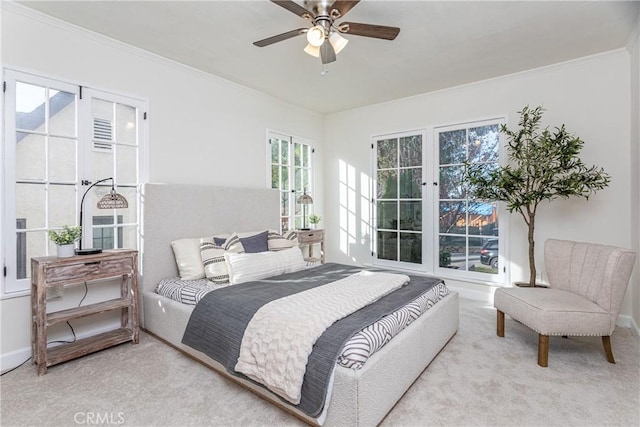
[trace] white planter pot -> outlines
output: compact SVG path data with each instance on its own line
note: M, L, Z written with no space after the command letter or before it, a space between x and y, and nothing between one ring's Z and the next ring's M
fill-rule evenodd
M74 256L75 244L71 244L61 245L57 245L57 257L62 258L70 257Z

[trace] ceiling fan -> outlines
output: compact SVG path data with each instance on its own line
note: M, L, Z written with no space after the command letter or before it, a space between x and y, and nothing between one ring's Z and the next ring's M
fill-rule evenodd
M336 61L336 55L345 47L348 42L340 33L390 40L394 40L400 31L401 28L352 22L335 23L335 21L341 18L357 4L360 0L336 0L331 4L329 0L304 0L305 8L291 0L271 0L272 2L314 24L311 28L300 28L254 42L254 46L263 47L306 33L308 44L304 50L308 54L321 58L322 64L326 64Z

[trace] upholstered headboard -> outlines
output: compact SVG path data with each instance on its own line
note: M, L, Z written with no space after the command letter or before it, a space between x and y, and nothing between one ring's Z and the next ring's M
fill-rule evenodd
M217 234L269 229L279 230L279 190L251 188L240 188L188 185L147 183L142 188L141 260L141 291L153 291L161 278L177 276L178 272L170 243L174 240L182 238L199 237Z

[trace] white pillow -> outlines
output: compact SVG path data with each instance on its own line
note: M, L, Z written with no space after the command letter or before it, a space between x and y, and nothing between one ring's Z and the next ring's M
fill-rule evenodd
M179 272L180 278L183 280L190 280L201 279L205 277L205 272L200 253L200 245L202 241L210 240L210 238L183 238L171 242L171 245Z
M226 252L224 255L229 272L230 280L230 284L237 284L279 275L287 273L299 271L305 268L306 264L299 248L295 247L275 252L243 253L232 253Z

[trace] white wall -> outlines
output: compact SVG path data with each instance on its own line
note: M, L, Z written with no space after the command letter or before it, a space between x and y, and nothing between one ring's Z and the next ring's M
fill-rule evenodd
M348 263L367 263L372 259L361 221L366 221L368 207L362 201L369 197L363 182L371 175L371 136L407 130L427 128L428 140L432 140L434 126L505 116L510 129L517 128L518 112L522 107L542 105L547 109L543 119L547 125L560 126L563 122L569 131L586 140L581 156L585 163L602 166L613 177L610 186L586 201L582 199L559 200L540 206L536 229L536 254L538 270L544 271L542 255L543 243L549 237L596 242L631 248L637 245L637 233L632 236L632 209L631 205L632 179L630 128L630 56L627 50L623 49L561 64L394 101L329 115L325 122L325 205L333 207L326 212L327 248L329 261ZM511 281L528 279L526 228L521 216L509 215L510 236L508 258L511 264ZM347 202L354 218L345 222L340 213L340 165L347 165L352 178L346 177L354 193ZM638 283L633 283L624 303L622 314L631 315L631 294L637 291Z
M315 141L314 211L322 216L322 161L323 119L320 115L301 109L259 92L248 89L52 19L13 4L2 2L2 66L21 69L83 85L148 100L149 161L148 182L190 183L244 187L263 187L268 185L266 162L266 131L271 128ZM29 297L0 300L2 368L9 366L30 354ZM3 239L13 238L3 233Z

